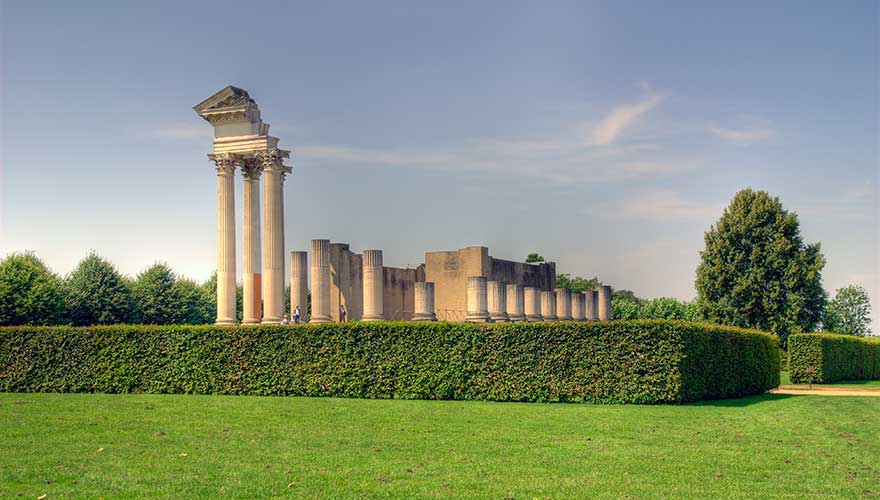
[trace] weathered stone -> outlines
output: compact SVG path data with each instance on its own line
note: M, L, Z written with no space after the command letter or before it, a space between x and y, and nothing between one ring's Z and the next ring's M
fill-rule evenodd
M541 293L539 288L526 286L524 289L524 308L527 321L532 322L538 322L543 321L543 317L541 313L542 308Z
M471 276L467 278L467 287L466 291L467 303L467 315L464 321L471 322L489 322L487 288L487 279L483 276Z
M521 322L526 320L525 313L525 306L524 289L523 285L513 284L508 284L506 288L507 310L510 321L515 322Z
M561 288L556 288L555 292L556 304L556 313L558 321L572 321L571 310L572 306L571 301L571 293L569 289Z
M290 254L290 306L291 315L298 305L301 311L301 317L303 321L307 320L308 310L308 253L304 251L293 251Z
M598 312L600 321L609 321L613 319L612 308L612 293L611 286L603 285L598 289L598 304L599 302Z
M556 313L557 306L556 305L556 295L554 291L541 291L541 312L542 316L545 321L557 321L558 317Z
M244 200L243 257L243 324L256 324L261 322L262 315L261 248L260 223L260 179L262 168L259 162L252 159L244 162L242 170L244 184L243 188Z
M236 303L236 257L235 224L234 173L238 159L234 154L215 154L208 157L216 164L218 187L217 191L218 199L217 222L218 237L217 242L217 313L216 324L232 324L237 322Z
M311 273L312 295L312 308L311 312L310 323L327 323L332 321L330 314L330 273L329 262L330 244L329 240L323 239L311 240L311 264L310 269Z
M507 305L506 292L506 284L498 281L487 281L487 299L489 315L493 322L509 322L510 318L506 310Z
M585 321L585 309L586 297L584 293L572 293L571 297L572 305L572 319L575 321Z
M412 321L436 321L437 319L434 309L434 284L430 282L416 282L414 285L415 307L414 313Z
M378 321L384 319L383 292L384 279L383 266L383 258L381 250L364 250L363 255L363 321Z

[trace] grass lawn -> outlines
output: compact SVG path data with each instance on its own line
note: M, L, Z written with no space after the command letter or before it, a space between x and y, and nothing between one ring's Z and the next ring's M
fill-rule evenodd
M0 498L113 498L487 498L491 499L580 498L880 498L880 398L767 395L742 399L681 406L645 406L332 399L176 395L0 394Z
M857 380L855 381L843 381L826 384L813 384L814 387L846 387L871 388L880 388L880 380ZM792 385L789 372L782 370L780 378L780 385ZM799 384L806 386L809 384Z

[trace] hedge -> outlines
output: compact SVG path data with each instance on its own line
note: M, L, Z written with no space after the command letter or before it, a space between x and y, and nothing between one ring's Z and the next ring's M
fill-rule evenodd
M17 392L195 393L206 394L327 396L334 397L612 403L668 403L732 397L762 393L778 385L780 360L776 338L761 332L677 321L646 320L590 323L528 323L479 325L459 323L358 323L288 326L181 326L21 327L0 328L0 391Z
M828 383L844 380L863 380L880 379L880 340L840 334L820 333L822 334L798 334L790 336L788 342L790 376L793 383ZM813 369L813 374L808 373L808 369Z

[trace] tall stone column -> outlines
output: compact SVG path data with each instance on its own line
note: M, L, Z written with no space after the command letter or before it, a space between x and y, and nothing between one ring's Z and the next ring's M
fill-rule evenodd
M571 301L571 293L569 289L563 288L556 288L555 292L556 300L556 314L559 321L572 321L571 310L572 306Z
M575 321L584 321L586 317L585 314L585 293L572 293L571 297L572 311L572 319Z
M311 240L311 288L312 307L310 319L310 323L327 323L332 321L330 314L330 268L329 263L330 245L330 241L325 239Z
M594 290L585 292L586 308L586 319L589 321L598 321L598 291Z
M466 292L467 306L467 315L464 321L471 322L486 322L490 321L490 317L488 313L487 278L482 276L471 276L467 278L467 288Z
M496 281L487 281L487 306L490 317L493 322L509 322L510 320L507 310L506 285L504 282Z
M294 251L290 253L290 306L291 316L298 305L301 310L301 319L306 321L308 314L308 253L304 251Z
M598 289L598 300L599 304L598 311L600 321L609 321L613 319L612 310L612 295L611 286L603 285Z
M555 321L559 319L556 312L556 296L554 291L541 291L541 314L545 321Z
M260 179L262 167L255 159L247 159L242 167L244 204L243 255L243 324L256 324L261 322L262 313L261 252L260 217Z
M284 246L283 193L283 178L285 171L282 161L283 153L275 148L259 153L264 175L264 238L265 242L263 260L263 323L279 323L284 315Z
M383 259L383 255L381 250L364 250L363 255L363 321L375 321L384 320L384 302L383 296L384 292Z
M511 322L521 322L526 320L525 310L524 288L522 285L510 284L506 288L507 302L507 312Z
M236 155L228 153L207 155L216 165L218 183L217 188L218 203L217 218L217 301L217 311L216 324L233 324L237 322L236 299L236 253L235 230L234 175L235 166L238 160Z
M524 305L526 320L530 322L538 322L543 321L541 302L541 292L538 288L532 287L524 287Z
M414 285L414 313L412 321L438 321L434 309L434 282L416 282Z

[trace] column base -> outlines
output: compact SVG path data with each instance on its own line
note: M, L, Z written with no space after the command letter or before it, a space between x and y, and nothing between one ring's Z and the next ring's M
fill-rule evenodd
M315 324L332 323L333 321L331 317L329 316L323 316L317 315L319 316L311 316L308 323Z
M281 319L279 318L264 318L261 322L260 324L279 324L281 323Z
M518 314L512 314L514 315L509 315L509 318L511 322L522 322L526 321L526 316L521 314L517 315Z
M539 315L527 315L526 317L526 321L531 322L542 322L544 321L543 316Z
M559 318L556 316L546 316L542 319L544 319L544 321L559 321Z
M374 321L383 321L385 320L384 316L378 315L364 315L361 319L361 321L371 322Z
M259 324L261 323L261 321L257 319L246 319L242 321L242 324L246 324L250 325Z
M508 314L506 313L490 313L490 317L493 322L503 323L510 322L510 318Z
M468 313L465 319L465 322L480 323L484 323L491 322L491 319L488 313Z
M237 324L237 322L235 319L225 318L219 318L215 321L214 325L230 325Z
M569 316L564 316L563 317L559 317L558 316L557 321L573 321L573 317Z
M435 314L415 314L411 321L418 322L434 322L438 320Z

